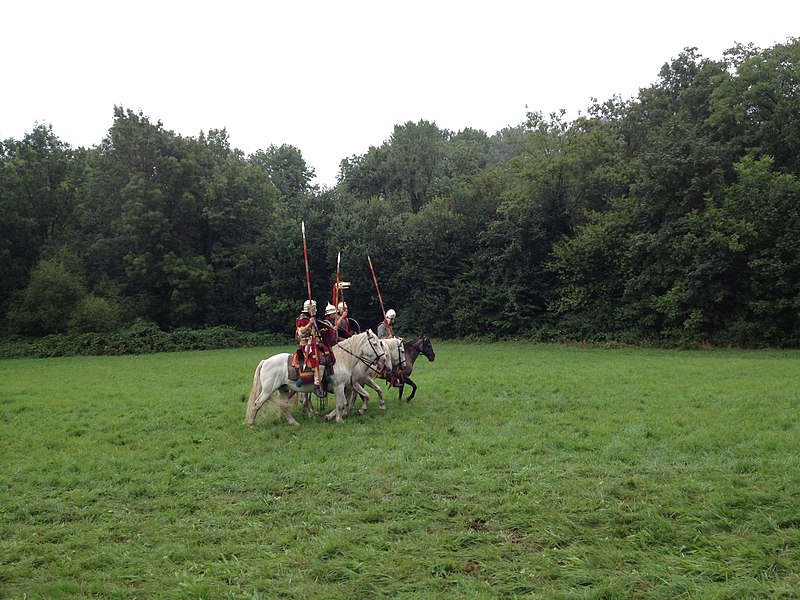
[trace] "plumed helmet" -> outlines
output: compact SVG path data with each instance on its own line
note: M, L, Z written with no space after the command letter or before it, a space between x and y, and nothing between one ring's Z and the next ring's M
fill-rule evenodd
M348 307L347 306L345 302L339 302L337 305L337 309L340 313L341 312Z
M328 303L325 310L325 315L332 315L336 313L336 308L333 304Z
M312 311L311 312L312 305L315 313L317 304L316 301L312 300L310 301L306 300L303 304L303 312L311 313Z
M386 318L389 319L396 319L396 313L394 309L388 309L386 313Z

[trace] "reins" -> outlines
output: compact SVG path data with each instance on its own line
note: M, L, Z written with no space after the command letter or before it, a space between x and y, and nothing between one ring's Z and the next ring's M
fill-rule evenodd
M369 369L377 373L380 371L372 366L375 361L369 362L365 359L360 356L355 354L345 347L340 344L336 344L335 346L349 354L361 362ZM376 361L377 360L385 356L385 352L381 353L378 352L373 343L371 338L367 334L367 340L376 357Z

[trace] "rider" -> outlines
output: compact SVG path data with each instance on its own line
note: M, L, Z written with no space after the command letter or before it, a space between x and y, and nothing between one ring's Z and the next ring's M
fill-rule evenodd
M396 312L392 309L388 309L385 314L385 319L377 326L377 336L382 339L391 338L395 338L392 328L394 326L396 319ZM393 366L392 372L388 374L384 374L383 378L386 378L389 385L393 387L400 387L401 383L400 382L400 364Z
M296 321L295 336L299 346L293 358L293 367L300 369L301 363L314 371L314 383L315 387L314 394L322 398L325 394L321 387L319 370L320 360L324 354L324 346L319 341L316 349L313 342L315 326L320 331L316 321L316 300L306 300L303 305L303 309Z
M337 315L335 321L337 332L339 339L345 339L351 337L353 334L350 327L350 323L348 317L348 310L346 302L342 301L337 304Z
M318 322L318 326L320 334L320 339L327 352L339 341L337 337L336 318L337 311L334 305L328 303L326 307L324 320ZM332 352L330 355L331 359L328 364L332 365L334 362Z
M377 336L382 339L395 337L392 330L396 319L396 313L394 309L390 309L386 311L384 320L377 326Z

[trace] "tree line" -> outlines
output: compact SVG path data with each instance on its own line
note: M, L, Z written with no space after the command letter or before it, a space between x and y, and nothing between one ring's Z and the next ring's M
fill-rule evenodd
M27 336L116 330L142 319L163 329L227 325L241 330L291 334L295 316L307 295L300 223L305 222L314 297L322 304L329 301L339 253L342 279L353 282L344 298L363 327L374 327L382 315L366 256L372 257L385 305L398 310L398 332L443 337L487 337L683 345L798 346L800 331L800 39L790 39L765 50L739 43L715 61L689 47L663 66L655 83L628 99L595 100L585 113L569 121L563 113L528 112L524 122L491 135L479 130L447 131L425 120L397 125L383 144L341 161L336 186L319 188L299 149L285 144L247 155L231 146L225 129L184 138L139 112L118 106L106 138L90 149L69 147L46 125L37 125L23 139L0 142L0 313L6 333Z

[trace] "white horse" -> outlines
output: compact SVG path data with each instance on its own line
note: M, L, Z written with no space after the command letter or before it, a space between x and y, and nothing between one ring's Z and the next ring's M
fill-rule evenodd
M290 412L296 404L298 392L307 393L313 391L314 386L310 384L299 387L288 376L288 369L291 353L280 353L261 361L257 367L253 379L253 384L248 401L246 417L247 424L252 427L255 423L257 413L264 404L268 403L278 408L291 425L299 425ZM340 422L347 408L347 400L344 387L350 383L355 365L364 363L369 364L376 363L382 368L386 354L384 346L374 332L369 331L355 335L335 345L332 349L335 359L332 377L327 389L332 390L336 397L336 408L330 414ZM277 391L277 396L273 395Z
M384 411L386 407L381 388L373 379L374 374L380 372L376 369L361 365L356 365L352 377L351 384L348 388L349 396L349 409L354 407L356 394L362 398L362 405L358 412L359 416L365 414L368 408L369 395L364 386L370 387L377 392L379 400L379 408ZM383 372L391 372L393 366L397 365L403 370L406 366L406 362L401 338L394 338L381 339L386 354Z
M356 394L363 399L362 406L358 412L359 416L365 414L368 407L369 395L364 388L365 385L375 390L378 394L380 410L385 410L385 404L381 388L374 382L373 375L380 374L386 371L392 371L394 364L401 364L397 360L398 350L397 352L398 341L392 342L386 339L381 339L380 342L384 348L385 354L382 365L376 361L369 365L366 361L356 361L351 374L351 380L345 387L345 394L348 400L345 413L354 408ZM308 416L313 416L315 413L313 407L311 394L301 393L302 404ZM335 409L324 416L327 421L335 417Z

